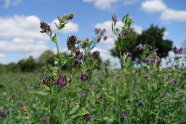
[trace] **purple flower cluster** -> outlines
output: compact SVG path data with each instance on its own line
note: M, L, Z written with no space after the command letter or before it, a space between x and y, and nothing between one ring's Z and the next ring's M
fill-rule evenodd
M11 99L14 100L18 97L14 94L14 95L11 96Z
M129 52L124 52L124 56L131 57L132 54Z
M176 85L177 83L177 82L174 78L171 82L172 85Z
M99 57L100 53L97 49L96 52L95 50L92 54L92 57L95 58Z
M77 40L76 36L72 35L73 36L68 37L67 42L67 46L69 50L71 50L75 48L75 45Z
M147 74L144 75L144 78L147 78L151 75L147 73Z
M40 22L40 28L43 30L39 32L44 33L49 33L47 32L51 31L50 25L49 25L45 22Z
M178 49L180 48L174 47L173 50L174 53L177 54L182 54L182 48Z
M46 86L50 86L51 82L51 78L48 76L46 76L43 80L43 84L48 85Z
M74 60L72 64L73 67L80 67L81 66L81 62L78 60Z
M66 77L62 75L60 76L59 76L58 80L56 82L57 85L61 87L64 87L66 84Z
M122 31L118 33L118 35L119 37L123 37L124 36L124 32Z
M81 92L80 95L85 96L86 96L86 93L85 92Z
M76 51L74 58L77 59L81 59L83 57L83 53L79 51Z
M5 116L5 112L2 110L0 110L0 117L4 117Z
M95 28L94 30L95 34L99 34L101 30L100 28Z
M90 120L91 116L90 114L85 114L84 116L83 114L83 119L87 121Z
M126 118L127 117L127 113L126 112L122 112L121 114L121 118Z
M140 44L135 47L138 49L142 49L143 45L144 44Z
M81 80L87 80L89 77L89 75L87 74L82 74L80 77Z
M112 17L113 22L115 22L119 21L119 20L118 16L114 15Z

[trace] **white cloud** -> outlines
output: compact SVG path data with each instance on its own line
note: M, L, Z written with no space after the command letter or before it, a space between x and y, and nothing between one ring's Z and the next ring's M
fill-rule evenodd
M182 9L182 11L180 10L166 9L167 10L163 11L160 18L162 19L160 20L167 21L176 21L185 22L186 20L186 10L183 11Z
M161 12L167 8L167 7L163 1L161 0L147 0L141 4L141 8L146 12L148 13L152 13Z
M110 9L114 6L111 6L115 3L119 2L121 0L82 0L85 2L93 2L95 7L98 8L105 10L108 9Z
M6 54L1 54L0 52L0 62L4 60L6 56L4 55Z
M79 25L76 23L72 23L74 22L69 21L64 28L65 29L60 30L60 32L65 33L74 33L79 31ZM56 33L58 31L54 23L59 23L57 19L56 19L53 21L52 22L51 26L52 24L52 31L53 29Z
M29 39L24 39L16 38L11 41L0 41L0 52L6 53L10 52L19 53L24 53L26 55L33 55L34 53L34 57L38 57L38 55L39 55L43 52L48 49L47 42L48 41L44 41Z
M135 4L135 3L139 1L140 0L124 0L124 4L127 5Z
M135 24L131 26L137 34L141 34L143 30L144 29L140 26Z
M9 17L4 17L6 18L1 17L0 20L0 24L4 24L0 26L0 37L2 38L11 39L16 37L23 38L36 39L40 39L47 40L48 38L47 36L41 33L40 32L40 19L36 16L21 16L15 15L17 16Z
M0 0L2 3L3 1L3 6L4 8L8 8L8 7L17 5L22 2L20 1L22 0Z

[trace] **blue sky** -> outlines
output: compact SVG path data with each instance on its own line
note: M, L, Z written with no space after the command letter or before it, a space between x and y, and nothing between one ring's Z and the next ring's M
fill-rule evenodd
M65 50L67 36L74 35L81 39L85 39L87 37L91 38L95 36L93 31L95 27L107 28L108 32L108 40L103 42L95 48L101 51L101 56L104 60L109 59L114 62L117 63L118 60L113 58L109 53L109 49L114 47L114 37L111 32L110 28L111 20L111 16L115 14L122 18L122 16L128 13L132 16L134 20L134 24L132 26L136 32L140 34L144 30L148 28L152 24L157 25L160 27L165 27L167 31L165 33L165 38L169 39L174 41L174 45L180 45L186 38L186 0L0 0L0 24L1 22L0 31L0 63L5 63L16 62L31 55L37 58L41 53L47 49L55 50L55 46L50 42L46 36L40 33L39 23L42 19L52 25L55 20L57 16L61 16L67 13L73 12L75 13L75 17L67 26L63 31L59 33L59 43L61 48L61 52Z

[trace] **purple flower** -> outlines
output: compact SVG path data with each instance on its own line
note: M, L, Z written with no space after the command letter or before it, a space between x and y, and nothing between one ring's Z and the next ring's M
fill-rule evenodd
M4 117L5 116L5 112L2 110L0 110L0 117Z
M103 36L105 37L102 39L107 40L107 36Z
M61 75L56 82L57 85L61 87L64 87L66 84L66 77L62 75Z
M94 30L95 34L97 34L102 30L99 28L95 28Z
M80 59L83 57L83 53L79 51L78 50L75 54L75 57L73 58Z
M25 108L26 110L26 105L24 104L20 104L20 108L24 110Z
M73 60L72 66L75 67L80 67L81 66L81 62L79 60L75 60L74 62Z
M89 75L87 74L82 74L80 77L81 80L87 80L89 77Z
M176 85L177 83L177 81L175 79L171 81L172 86L173 85Z
M48 76L46 76L43 80L43 84L44 84L48 86L50 86L51 80L52 79Z
M85 114L84 116L83 114L83 119L87 121L90 120L91 115L89 114Z
M114 15L112 17L113 22L115 22L119 21L119 20L118 16Z
M144 75L144 78L147 78L151 75L147 73L147 74Z
M122 31L118 33L118 35L119 37L123 37L124 36L124 32Z
M43 30L39 32L43 33L49 33L47 32L51 31L50 26L45 22L40 22L40 28Z
M73 49L71 48L74 47L74 45L75 45L77 40L76 36L72 35L73 36L68 37L67 42L67 46L69 50Z
M92 54L92 57L95 58L99 57L100 53L97 49L96 52L95 50Z
M110 71L107 67L105 70L106 73L109 73Z
M126 118L127 117L127 113L126 112L122 112L121 114L121 118Z
M162 60L163 59L157 58L156 61L157 64L161 64Z
M142 60L145 62L143 63L146 63L148 65L152 64L151 63L151 59Z
M102 37L102 35L98 35L97 38L98 41L100 41Z
M124 55L131 57L129 56L133 55L129 52L124 52Z
M142 49L143 45L141 44L140 44L136 46L136 48L141 49Z
M145 104L141 101L139 101L136 103L140 106L141 106Z
M17 97L15 94L11 96L11 99L15 100Z
M84 92L79 93L83 96L86 96L86 93Z
M174 46L173 51L175 54L182 54L182 48L179 49L175 47Z

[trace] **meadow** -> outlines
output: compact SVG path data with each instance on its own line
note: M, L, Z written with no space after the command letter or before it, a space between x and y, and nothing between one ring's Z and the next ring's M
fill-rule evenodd
M68 59L59 53L57 38L57 34L51 31L50 27L46 22L41 22L41 33L45 33L50 37L51 41L55 44L58 51L58 55L55 59L56 63L54 66L49 65L45 65L41 71L42 72L28 73L10 73L0 74L0 124L50 124L119 124L186 124L186 71L184 67L180 67L178 63L180 58L179 56L180 50L176 49L176 54L174 62L171 67L165 68L161 68L161 60L157 53L157 49L147 44L140 44L135 48L141 52L142 52L141 59L144 60L135 67L136 63L132 59L130 53L119 51L121 69L112 69L110 65L105 61L100 67L98 64L99 51L92 51L95 46L104 38L105 29L96 29L95 32L97 37L95 39L77 40L76 36L69 36L67 40L67 48L70 53ZM126 42L122 42L132 22L132 18L127 15L122 19L123 27L120 29L115 27L118 20L114 14L112 27L113 33L118 37L118 50L126 44ZM60 31L69 20L73 18L73 14L58 17L59 22L56 26ZM69 71L65 71L60 68L69 62L71 62L72 69Z

